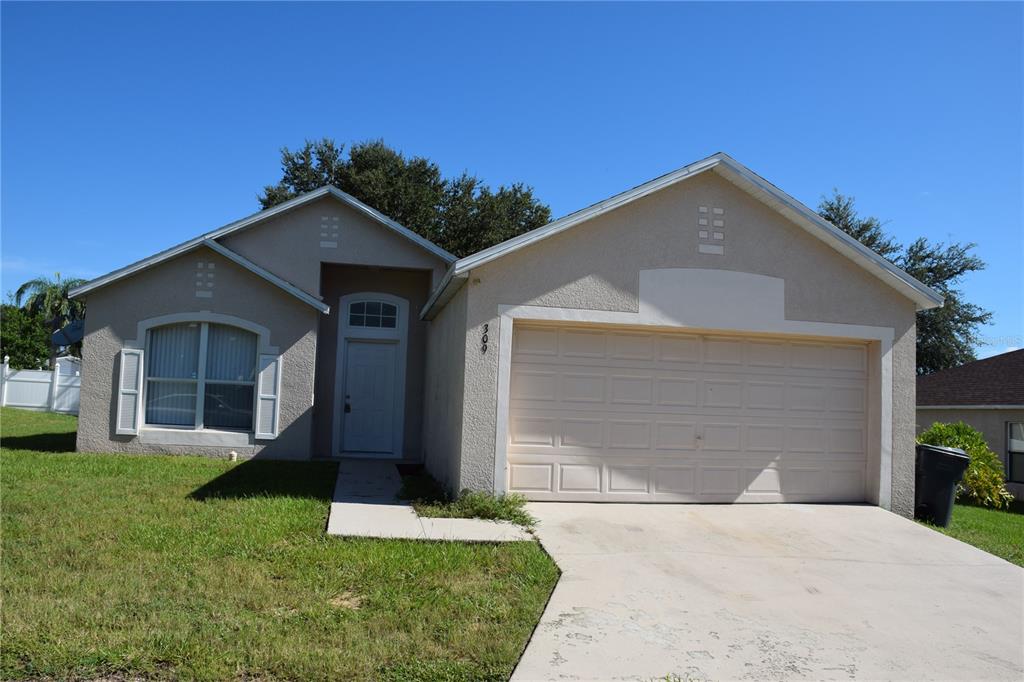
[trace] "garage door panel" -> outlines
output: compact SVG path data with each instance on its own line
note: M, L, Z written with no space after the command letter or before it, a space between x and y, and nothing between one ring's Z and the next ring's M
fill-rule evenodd
M559 335L559 351L565 358L607 358L607 334L603 332L563 330Z
M656 400L658 405L676 407L694 407L698 406L699 380L695 378L681 377L656 377Z
M513 356L518 360L528 360L532 356L539 358L558 356L558 330L541 328L524 328L516 330L513 340Z
M697 446L697 422L669 421L656 421L654 430L655 434L654 445L655 450L687 451L696 450Z
M608 466L608 492L614 494L641 494L646 495L650 493L650 468L646 466Z
M558 397L564 402L601 403L606 402L606 378L605 374L590 372L566 372L561 374Z
M602 464L598 463L591 464L587 463L572 464L568 463L559 464L558 488L559 492L580 493L602 493Z
M653 401L653 387L654 381L652 376L632 375L623 375L613 375L609 378L610 388L610 403L615 404L640 405L650 405Z
M606 444L604 435L605 427L605 421L600 419L561 418L561 431L560 445L564 447L579 448L590 448L603 449Z
M640 360L649 361L654 359L655 337L648 334L632 334L621 333L609 335L610 359L629 360Z
M511 374L510 398L514 400L534 400L554 401L557 397L556 387L558 374L552 371L546 371L518 369Z
M701 353L700 337L680 334L675 335L661 335L656 337L655 345L657 349L657 360L677 366L681 364L699 364Z
M703 350L702 359L705 364L718 365L740 365L743 361L743 341L733 338L726 338L706 337L702 346Z
M750 453L763 452L798 455L809 454L823 456L838 454L864 456L866 435L862 420L790 419L785 423L754 417L723 414L682 414L673 412L653 413L639 411L516 409L510 419L509 453L528 454L542 448L544 452L556 452L562 448L585 448L602 452L641 450L653 454L692 451Z
M867 348L863 345L591 328L545 328L539 331L517 325L514 337L510 393L509 488L535 499L725 502L831 501L862 500L865 492Z

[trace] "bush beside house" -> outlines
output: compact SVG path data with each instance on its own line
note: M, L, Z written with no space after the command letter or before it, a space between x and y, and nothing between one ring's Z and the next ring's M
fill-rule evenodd
M999 509L1007 507L1014 498L1005 486L1005 472L999 456L990 449L982 433L961 421L954 423L943 423L937 422L918 436L918 443L958 448L966 452L970 457L970 464L957 490L957 502Z

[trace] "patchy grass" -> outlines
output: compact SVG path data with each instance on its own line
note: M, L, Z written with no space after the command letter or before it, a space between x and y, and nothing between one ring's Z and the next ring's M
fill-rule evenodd
M526 498L517 494L497 496L487 493L464 490L456 499L451 499L441 485L426 472L403 476L399 498L411 501L413 507L420 516L439 518L473 518L509 521L531 529L536 522L535 518L526 511Z
M557 569L536 543L472 544L342 539L325 536L324 527L336 471L333 463L249 462L238 464L193 457L73 454L74 418L4 409L0 414L3 632L0 669L1 679L56 679L109 677L206 680L263 679L496 680L508 677L542 611L557 578Z
M1020 566L1024 566L1024 501L1014 501L1008 510L999 510L958 504L954 505L952 520L948 528L942 528L926 524L938 531L965 542Z

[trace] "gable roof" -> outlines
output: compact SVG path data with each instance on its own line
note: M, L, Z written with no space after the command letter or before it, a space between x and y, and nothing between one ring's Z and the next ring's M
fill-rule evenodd
M333 186L325 186L223 226L90 281L70 291L70 297L77 297L187 252L205 242L218 243L218 239L261 223L272 218L300 207L325 196L330 196L353 208L418 246L450 264L456 260L455 256L350 195ZM256 267L252 262L245 261Z
M423 316L429 318L452 297L471 270L500 258L651 194L708 171L715 172L779 212L810 233L878 277L917 304L919 311L943 305L943 297L938 292L918 281L908 274L824 219L811 209L724 153L719 152L549 223L541 227L480 251L455 262L422 311Z
M301 301L327 315L330 310L330 306L311 294L288 282L221 244L212 240L190 241L187 246L176 247L174 256L184 255L200 248L205 247L221 255ZM128 266L134 269L119 276L116 279L138 272L156 263L142 266L141 261L137 263L140 267ZM80 295L86 287L91 286L91 282L70 291L69 296L74 297ZM164 260L173 256L167 256ZM104 282L101 286L110 282Z
M917 377L917 403L918 407L937 406L1017 406L1024 409L1024 349L1022 349L971 362L960 366Z

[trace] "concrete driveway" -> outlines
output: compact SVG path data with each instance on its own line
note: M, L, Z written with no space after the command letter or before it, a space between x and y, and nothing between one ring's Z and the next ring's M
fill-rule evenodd
M711 679L1024 680L1024 569L890 513L870 506L789 505L646 505L535 503L529 509L539 519L538 536L564 573L512 679L516 680L585 679Z

